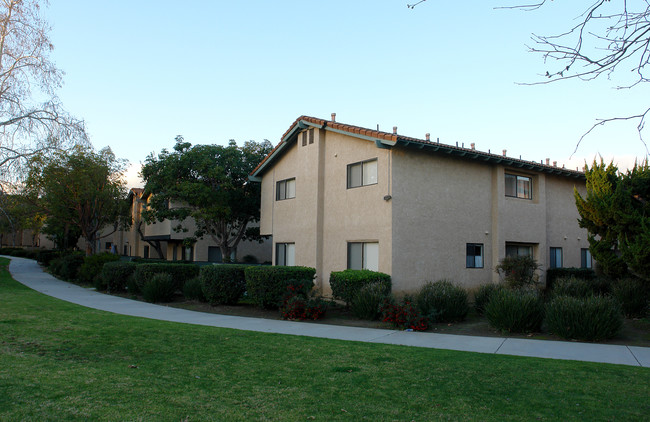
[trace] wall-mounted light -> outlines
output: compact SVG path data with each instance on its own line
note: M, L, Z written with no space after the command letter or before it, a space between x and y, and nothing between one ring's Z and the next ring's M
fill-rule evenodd
M382 198L386 201L388 201L392 199L392 196L390 195L386 195Z

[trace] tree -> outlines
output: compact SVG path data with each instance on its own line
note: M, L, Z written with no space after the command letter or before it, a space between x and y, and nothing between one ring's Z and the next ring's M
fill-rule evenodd
M32 236L31 246L37 246L38 235L43 225L44 217L32 203L27 200L24 196L15 194L0 194L0 243L3 243L4 234L9 233L12 237L7 243L13 246L17 246L17 236L24 230L31 230Z
M96 253L97 240L111 234L119 228L130 223L126 198L126 183L124 179L126 161L117 159L109 147L97 152L85 147L75 147L71 153L59 153L52 157L42 156L34 157L30 162L30 171L26 183L28 194L41 208L47 216L45 223L47 232L55 232L66 238L76 229L87 242L86 254Z
M187 242L209 235L220 249L225 260L232 258L233 253L241 240L260 240L259 231L249 227L250 223L259 221L260 205L260 185L248 182L248 175L271 150L273 146L267 141L260 143L249 141L239 148L235 141L231 140L228 146L212 145L191 145L178 135L173 151L163 150L157 157L152 154L148 156L140 174L145 182L145 195L151 194L147 209L143 213L143 217L149 222L169 220L178 222L177 231L188 231L187 220L192 220L197 225L192 237L188 237Z
M587 168L585 173L586 177L587 193L585 199L575 190L576 204L581 217L579 221L580 226L589 230L589 240L592 256L596 259L605 275L615 278L623 277L630 272L643 279L650 280L650 168L647 161L622 174L613 164L605 165L601 160L600 164L594 162L591 169Z
M78 143L88 143L83 122L72 117L63 110L55 91L62 84L62 73L48 58L53 47L48 38L49 27L40 17L40 0L3 0L0 6L0 186L5 190L5 185L19 179L27 159L36 155L67 148ZM33 98L46 99L40 103Z

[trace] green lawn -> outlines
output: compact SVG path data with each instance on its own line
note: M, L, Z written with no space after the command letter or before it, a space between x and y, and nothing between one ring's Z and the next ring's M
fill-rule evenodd
M0 421L31 420L147 420L192 421L215 420L351 420L399 420L647 420L650 414L650 369L613 365L513 357L349 342L211 328L133 318L88 309L35 293L12 280L6 271L6 259L0 269Z

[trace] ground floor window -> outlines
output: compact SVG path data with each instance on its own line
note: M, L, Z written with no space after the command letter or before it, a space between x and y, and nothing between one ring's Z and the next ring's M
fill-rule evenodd
M592 257L589 249L587 248L582 248L581 251L581 268L587 268L591 269L592 267Z
M556 247L551 247L550 250L550 268L559 268L563 267L562 250L562 248Z
M483 268L483 244L469 243L466 246L466 268Z
M348 242L348 262L347 269L365 269L374 271L378 271L378 242Z
M514 244L510 243L506 243L506 256L526 256L533 257L533 246L531 245Z
M295 243L276 243L276 265L283 266L295 266Z

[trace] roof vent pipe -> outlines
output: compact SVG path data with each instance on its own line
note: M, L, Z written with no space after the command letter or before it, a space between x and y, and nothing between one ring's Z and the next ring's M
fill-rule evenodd
M550 165L550 158L546 158L546 165Z
M430 133L426 133L425 136L427 141L430 141Z
M471 149L474 150L475 150L475 143L471 143Z
M336 118L336 113L331 113L331 121L333 122L337 121L335 120Z
M507 150L505 149L502 150L502 155L505 156L506 156Z
M393 134L397 134L397 126L393 126Z
M557 161L553 161L553 166L556 167L557 167Z

